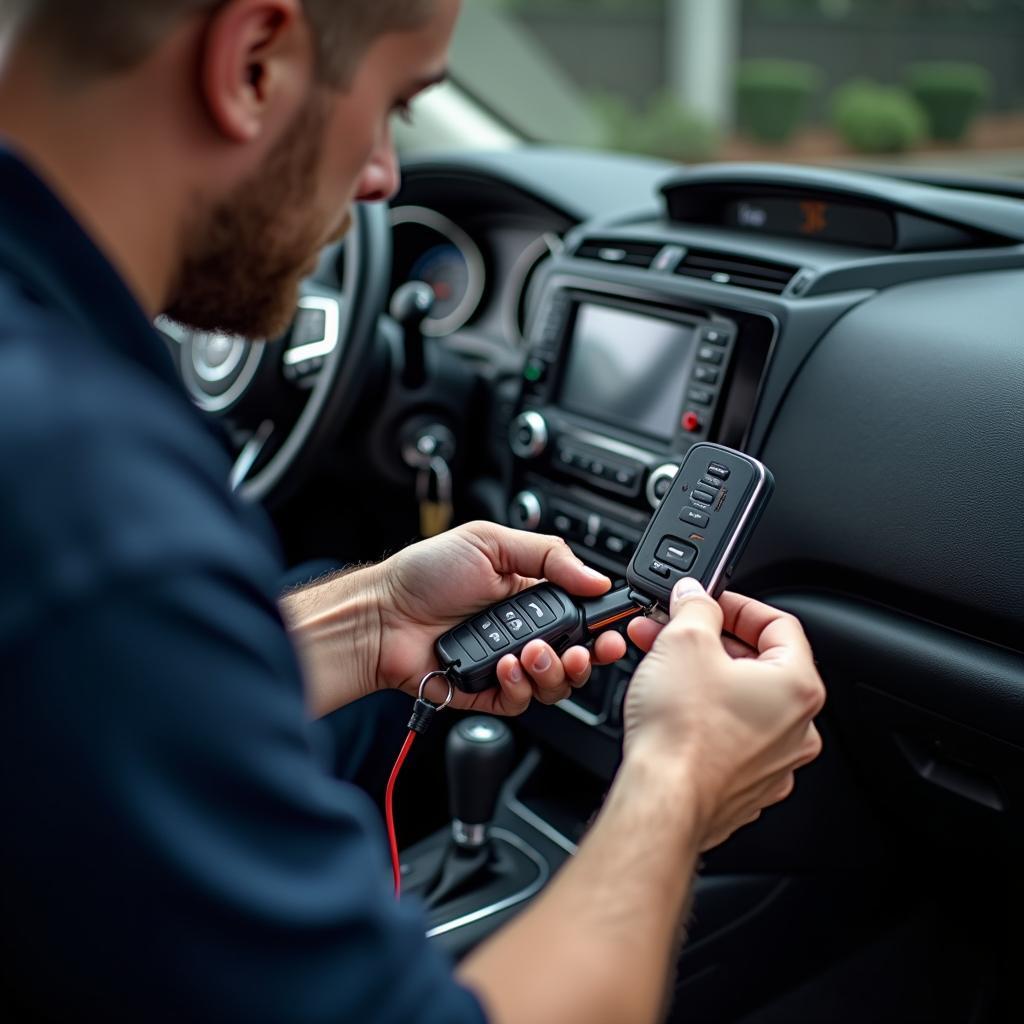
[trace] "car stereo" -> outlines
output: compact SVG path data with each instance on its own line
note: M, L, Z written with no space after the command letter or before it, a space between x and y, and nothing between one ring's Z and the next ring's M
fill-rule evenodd
M667 490L683 455L693 444L720 434L726 397L735 374L734 355L740 331L736 320L707 311L686 309L582 288L555 288L534 321L517 416L511 427L510 442L516 458L516 486L507 517L514 526L557 533L584 548L610 571L624 567L651 512Z

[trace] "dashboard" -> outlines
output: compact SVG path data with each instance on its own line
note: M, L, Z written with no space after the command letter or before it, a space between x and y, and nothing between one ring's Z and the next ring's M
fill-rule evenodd
M464 497L464 512L563 536L585 560L619 579L642 531L690 445L708 439L744 449L770 466L779 482L776 497L736 574L735 586L798 612L818 648L830 695L830 716L873 810L895 815L899 829L951 838L966 821L989 851L1008 840L1024 845L1024 819L1013 805L1024 763L1024 728L1015 712L1024 700L1024 536L1016 512L1024 501L1024 342L1020 327L1024 278L1024 206L1017 197L955 182L945 186L880 175L765 165L675 167L655 161L531 149L516 153L462 155L409 161L395 209L395 285L418 277L433 284L439 307L430 332L448 349L487 358L501 394L500 459L477 468ZM598 778L610 779L621 751L621 703L632 667L630 663L599 671L591 685L557 707L530 710L523 727ZM570 815L560 827L571 840L584 824ZM491 504L475 501L487 483Z

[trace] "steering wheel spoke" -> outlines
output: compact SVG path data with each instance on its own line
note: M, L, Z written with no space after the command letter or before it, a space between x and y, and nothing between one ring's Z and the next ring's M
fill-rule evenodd
M233 492L237 492L246 481L273 437L275 426L273 420L264 420L245 444L236 459L229 478L229 486Z

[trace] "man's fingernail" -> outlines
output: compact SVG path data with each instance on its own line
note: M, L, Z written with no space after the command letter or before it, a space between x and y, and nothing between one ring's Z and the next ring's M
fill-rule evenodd
M510 680L514 683L518 683L522 681L524 677L520 666L517 664L512 667L509 673Z
M535 671L544 672L550 667L551 663L550 657L546 651L542 651L533 661L533 667Z
M673 593L674 599L679 600L693 595L706 593L704 589L696 579L688 577L680 580L675 586Z

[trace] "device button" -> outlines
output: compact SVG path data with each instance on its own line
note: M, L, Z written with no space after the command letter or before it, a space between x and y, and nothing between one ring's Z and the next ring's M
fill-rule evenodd
M705 406L712 406L715 395L713 391L705 388L693 388L689 390L687 397L688 401L694 404Z
M720 371L709 366L697 365L694 371L694 380L699 383L714 385L719 382Z
M533 632L533 628L518 609L511 604L505 604L497 609L497 618L515 641Z
M698 359L702 362L718 366L724 362L725 354L721 349L708 345L703 345L698 351Z
M545 362L537 358L533 358L528 361L524 369L524 379L530 383L540 383L544 380L548 368Z
M473 625L477 632L493 651L497 651L509 646L510 641L493 616L486 615L474 620Z
M706 528L709 524L710 520L708 515L694 508L684 508L679 517L680 520L689 524L702 528Z
M669 539L662 542L656 554L658 560L666 563L672 567L684 572L689 570L697 559L698 551L693 545Z
M690 433L694 433L699 432L703 425L699 414L692 410L685 413L681 420L683 429Z
M715 495L702 490L694 490L691 494L691 500L702 504L709 505L713 504L715 500Z
M650 566L650 571L656 575L666 579L670 578L672 574L671 568L660 560L653 560Z
M721 346L727 346L730 337L718 328L706 328L702 331L701 338L702 341L712 345Z
M710 463L707 470L708 475L715 477L723 481L728 480L732 472L726 467L720 464L714 463Z
M555 620L555 616L547 605L538 595L534 594L516 602L516 607L520 609L527 620L542 627L549 625Z
M486 652L483 646L477 638L468 627L464 626L455 631L454 639L460 644L473 661L480 661L484 660L486 656Z
M576 516L563 512L554 515L552 519L552 524L556 532L564 538L570 538L575 537L583 532L583 521Z
M700 484L701 487L712 492L717 499L719 491L718 490L722 485L722 481L709 475L706 475L701 479Z
M613 470L613 479L616 484L631 489L631 490L636 488L639 476L639 471L635 469L628 469L620 467Z

